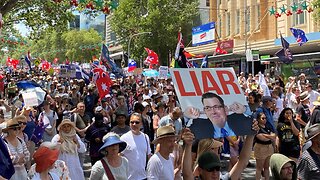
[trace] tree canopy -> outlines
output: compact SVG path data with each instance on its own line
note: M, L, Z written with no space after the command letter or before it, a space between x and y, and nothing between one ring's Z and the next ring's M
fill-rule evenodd
M84 62L89 62L93 56L98 56L101 50L102 39L98 32L92 29L88 30L73 30L62 33L55 31L48 31L42 39L33 42L30 49L31 53L36 57L40 57L49 61L53 61L54 58L58 58L60 63L67 58L71 61Z
M133 57L139 60L144 52L144 58L146 55L144 48L145 46L153 50L158 54L160 63L167 64L168 55L170 50L173 52L177 43L177 37L179 29L181 28L184 35L184 40L187 45L191 35L192 21L198 14L198 0L140 0L136 1L130 0L122 0L117 9L112 15L111 20L111 26L118 36L124 49L126 50L128 46L128 42L131 36L130 58ZM132 37L134 35L142 32L150 32L153 34L145 34Z

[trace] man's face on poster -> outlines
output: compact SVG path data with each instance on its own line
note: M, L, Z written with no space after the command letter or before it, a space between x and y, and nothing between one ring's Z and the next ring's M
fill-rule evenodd
M225 125L227 118L227 113L225 107L226 106L223 106L217 98L213 97L214 98L209 98L203 99L204 112L213 124L221 128L223 128Z

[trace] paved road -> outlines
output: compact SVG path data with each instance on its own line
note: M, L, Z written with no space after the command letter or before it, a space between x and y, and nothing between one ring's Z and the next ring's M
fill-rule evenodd
M246 168L242 174L242 179L249 180L254 180L255 178L255 167L256 163L254 159L251 159L249 164L247 168ZM91 168L90 158L89 155L87 155L85 160L84 167L84 172L86 179L89 179ZM223 160L222 159L223 168L221 169L226 169L228 166L228 160L227 158Z

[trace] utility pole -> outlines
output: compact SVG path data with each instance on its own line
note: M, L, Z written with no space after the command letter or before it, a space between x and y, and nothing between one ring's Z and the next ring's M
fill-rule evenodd
M244 0L244 22L245 26L244 29L245 33L244 31L245 46L245 55L247 52L247 42L248 44L247 40L248 42L247 35L247 22L248 24L247 19L247 0ZM249 75L249 63L247 57L246 59L247 65L246 70L247 68L247 72Z

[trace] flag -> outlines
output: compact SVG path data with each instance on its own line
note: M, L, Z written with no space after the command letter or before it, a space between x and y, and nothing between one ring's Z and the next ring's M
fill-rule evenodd
M259 80L258 84L259 84L263 91L263 96L271 96L270 93L270 91L266 82L265 79L264 75L260 72L259 73Z
M218 46L217 45L215 52L218 54L227 54L228 52L227 51L223 49Z
M148 56L145 61L147 65L148 64L150 65L155 64L159 64L159 61L158 56L154 51L149 49L150 48L145 48L146 52L147 50Z
M17 87L20 89L30 89L38 87L39 87L41 86L37 83L33 81L20 81L16 83Z
M134 71L134 69L136 69L137 64L135 60L133 59L129 59L128 66L128 72Z
M183 37L182 39L182 34L179 30L178 37L178 41L175 52L175 60L178 60L179 58L180 53L180 49L183 48L184 50Z
M203 59L201 64L201 68L208 68L208 55L206 55Z
M186 64L187 68L195 68L192 61L186 60Z
M296 41L299 45L300 46L301 46L309 40L307 38L304 31L300 29L292 28L290 28L291 31L293 35L296 39Z
M105 65L110 71L112 71L112 67L110 61L110 57L108 48L103 44L102 43L102 48L100 58L100 60L104 66Z
M110 87L112 86L112 81L108 73L106 72L101 72L101 76L99 76L99 77L96 81L96 85L99 93L99 97L102 99L104 97L108 94L109 94Z
M29 69L32 70L31 65L31 58L29 50L26 56L25 54L25 60L28 65Z
M73 66L74 66L76 70L76 74L75 78L78 79L83 79L87 85L88 84L90 83L90 76L83 68L76 64L73 64Z
M44 60L42 62L42 66L41 66L43 70L44 70L48 71L51 67L51 65L48 61Z
M289 64L293 62L293 57L291 52L289 48L289 44L282 36L282 34L280 34L281 37L282 49L281 49L277 52L274 54L279 57L280 61L286 64Z

